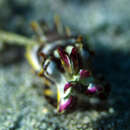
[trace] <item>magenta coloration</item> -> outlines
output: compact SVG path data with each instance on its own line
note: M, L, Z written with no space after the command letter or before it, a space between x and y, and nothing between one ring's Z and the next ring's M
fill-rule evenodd
M65 54L64 50L60 48L58 48L59 56L60 54L61 58L65 65L67 65L69 67L70 66L69 62L69 58L68 58L67 54Z
M65 84L64 88L64 92L69 88L73 86L71 83L66 83L68 84Z
M99 93L103 91L103 88L101 86L94 84L90 84L87 89L86 92L86 94L90 95L88 94L92 95L90 94L95 94Z
M65 103L61 104L60 105L59 112L62 112L68 108L71 104L72 100L72 95Z
M92 86L94 87L88 88L87 93L94 94L92 93L96 93L97 89L96 86Z
M35 65L38 69L35 71L39 72L39 76L44 80L44 84L51 89L51 86L56 86L58 91L57 96L57 100L58 104L57 103L58 112L63 112L69 108L72 104L72 102L73 98L77 98L82 94L86 96L87 96L91 95L101 99L108 96L109 95L109 91L110 89L104 85L104 80L102 83L100 80L96 79L91 69L91 60L93 56L91 51L90 50L87 45L88 41L80 36L75 36L71 35L70 31L63 32L61 31L66 29L63 26L62 30L60 25L59 27L57 22L56 25L53 30L49 29L43 32L42 29L37 25L33 25L33 29L37 29L41 29L41 30L35 30L33 31L38 32L38 37L40 45L39 46L34 46L32 50L30 51L31 53L32 60L36 62L31 64ZM42 60L39 58L39 54L41 54ZM55 99L56 95L53 96ZM57 89L52 89L53 91ZM43 33L41 34L42 31Z

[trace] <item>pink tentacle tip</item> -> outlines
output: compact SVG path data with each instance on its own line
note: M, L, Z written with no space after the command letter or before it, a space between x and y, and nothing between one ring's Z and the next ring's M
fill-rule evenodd
M70 66L69 58L65 52L62 48L58 48L58 52L60 56L64 63L68 66Z
M85 92L88 94L95 94L95 93L103 90L103 88L102 87L98 85L90 84L88 87L87 91Z
M59 111L59 112L63 112L65 110L71 105L72 101L72 95L64 104L60 104Z
M66 83L64 87L64 93L68 88L72 87L72 84L71 83Z

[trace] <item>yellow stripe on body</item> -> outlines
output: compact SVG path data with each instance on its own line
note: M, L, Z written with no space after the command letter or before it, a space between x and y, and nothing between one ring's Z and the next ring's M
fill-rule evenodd
M58 87L57 88L57 112L59 110L60 98L60 93Z
M60 93L57 87L57 101L59 104L60 100Z
M48 89L45 89L44 91L44 95L48 96L52 96L53 94L52 90Z
M37 60L39 59L35 59L35 61L32 55L32 53L36 53L37 52L30 52L32 51L32 47L30 46L29 45L26 49L26 54L25 55L29 63L35 71L39 72L41 67L40 66L39 64L38 66L38 61L36 64L36 60ZM37 54L33 54L35 55Z

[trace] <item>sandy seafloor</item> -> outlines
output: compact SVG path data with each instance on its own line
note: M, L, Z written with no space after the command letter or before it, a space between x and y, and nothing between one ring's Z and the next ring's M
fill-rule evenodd
M82 34L89 37L90 45L95 51L96 55L94 59L93 66L96 73L102 73L106 79L110 82L112 90L108 100L109 104L102 106L93 106L89 104L84 108L80 108L71 113L60 115L56 113L56 109L49 105L42 94L42 82L31 72L31 68L24 57L23 47L18 54L15 48L13 52L8 50L7 55L0 57L0 124L0 130L58 130L62 129L73 130L109 130L130 130L130 79L129 81L130 73L130 15L129 0L111 0L107 1L103 0L42 0L0 0L0 12L2 12L0 16L0 29L31 37L29 23L33 20L39 20L44 19L51 25L53 22L53 15L58 14L61 18L63 23L71 28L73 32ZM12 57L8 56L13 53Z

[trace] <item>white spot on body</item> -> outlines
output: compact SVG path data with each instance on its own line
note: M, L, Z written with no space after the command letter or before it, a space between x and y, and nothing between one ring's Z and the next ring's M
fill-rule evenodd
M66 52L70 55L73 48L73 46L69 45L66 47Z

